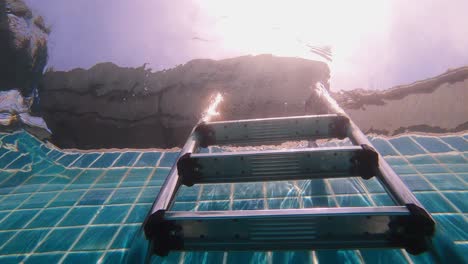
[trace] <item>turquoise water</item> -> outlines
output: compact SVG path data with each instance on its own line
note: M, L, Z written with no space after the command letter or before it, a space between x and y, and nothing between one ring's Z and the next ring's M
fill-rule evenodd
M178 152L138 151L92 152L62 151L42 143L26 132L19 132L11 134L0 134L0 249L0 263L42 263L46 262L81 263L122 263L130 250L131 244L177 156ZM388 139L373 136L372 142L426 208L430 211L437 222L438 233L443 238L436 248L444 248L443 252L468 251L467 215L468 207L468 134L435 137L409 135ZM202 185L189 188L182 187L172 210L235 210L349 206L384 206L393 204L377 180L364 181L358 178L297 181L243 184ZM335 263L421 263L434 262L434 258L428 253L418 256L409 255L403 250L351 250L283 252L192 252L172 253L164 259L154 257L152 262L235 263ZM464 258L468 261L466 252Z

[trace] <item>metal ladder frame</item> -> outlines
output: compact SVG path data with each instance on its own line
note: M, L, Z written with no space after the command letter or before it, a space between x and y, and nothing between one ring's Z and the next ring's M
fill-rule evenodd
M371 143L320 83L311 89L320 104L328 109L328 115L281 118L199 123L192 131L180 154L177 164L173 166L143 225L153 253L164 256L173 250L296 250L360 248L405 248L410 254L418 254L428 249L428 243L435 230L435 223L431 216L388 164L373 148ZM170 210L179 187L183 184L189 186L200 183L242 182L257 181L342 177L359 175L365 179L376 176L397 206L373 207L350 207L262 210L177 212ZM263 143L273 140L312 138L325 138L331 136L339 138L349 137L354 146L345 148L328 148L302 149L293 152L279 151L239 153L201 154L196 153L198 147L232 142ZM248 139L249 134L241 129L246 124L254 124L261 121L270 121L290 127L305 128L300 123L308 118L318 120L316 129L310 128L285 130L278 135L261 133L252 139ZM264 160L275 155L281 159L301 164L292 175L288 174L288 169L257 171L265 168L265 161L260 167L258 160ZM229 137L222 134L213 135L211 127L231 125L226 131L238 130ZM303 166L324 155L335 165L325 168L319 163L314 166ZM220 175L220 171L227 163L234 172ZM245 174L240 168L244 168L246 163L251 170ZM218 161L232 159L227 162L216 165Z

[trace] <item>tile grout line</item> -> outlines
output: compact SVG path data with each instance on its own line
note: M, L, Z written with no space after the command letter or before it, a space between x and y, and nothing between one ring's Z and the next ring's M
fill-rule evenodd
M425 174L420 173L414 165L403 155L399 152L396 147L391 144L391 145L394 149L409 165L411 167L417 172L418 176L419 176L428 183L430 187L441 196L451 207L457 211L457 213L462 214L462 212L446 197L442 194L440 190L429 181L424 175ZM423 151L425 151L424 148ZM430 214L432 213L430 212L429 212ZM465 219L467 218L465 217L464 217Z
M421 145L415 140L411 138L415 144L416 144L422 148L423 150L427 152L429 156L435 160L440 166L446 168L449 172L450 170L450 174L454 175L457 178L464 183L467 184L466 181L459 176L458 173L455 172L451 169L445 164L441 163L438 158Z
M23 261L27 260L30 256L35 254L36 250L42 245L56 228L71 212L76 206L79 202L88 192L86 190L80 197L72 206L71 205L65 214L64 214L60 220L56 222L54 226L50 227L49 231L47 233L41 240L37 242L36 246L31 250L27 256ZM53 198L37 213L36 213L35 217L28 222L25 226L27 226L38 217L40 213L49 208L49 205L53 203L61 193L63 193L66 188L71 185L74 181L73 181L65 187L62 191L59 191L57 195ZM107 171L103 171L96 179L90 187L89 189L91 189L94 185L106 172ZM80 173L78 174L74 180L78 179L81 175L83 175L86 171L85 169ZM89 222L89 223L98 215L97 211L93 218ZM85 226L83 229L87 228Z
M11 209L7 210L11 213L8 213L0 222L0 224L4 222L11 215L15 212L22 210L23 209L20 209L21 206L26 203L31 199L33 195L37 194L42 187L39 188L39 189L33 192L29 193L29 194L28 198L23 201L15 207ZM2 201L8 197L12 196L13 195L21 195L19 194L15 194L11 193L13 192L21 186L19 185L14 188L10 192ZM49 168L55 166L53 165L50 166L34 174L27 178L24 182L28 181L31 177L40 173ZM34 210L38 208L36 208L24 208L23 210ZM3 243L3 246L0 246L0 248L3 248L9 240ZM41 210L39 210L35 215L36 217ZM26 227L27 226L25 225L30 223L28 222L22 227ZM15 174L10 177L10 178L17 174L15 172ZM55 196L54 198L51 199L55 199Z
M25 227L43 211L47 206L59 196L61 192L59 191L42 209L37 211L34 217L30 221L23 225L23 227ZM31 193L30 197L21 203L15 208L11 210L10 214L4 217L4 218L0 223L0 224L8 218L16 209L20 207L29 200L34 193ZM11 240L17 236L20 232L17 232L9 239L3 243L3 244L0 248L1 249L7 245ZM84 171L82 171L82 172L78 174L74 180L72 182L78 178ZM64 216L68 215L68 211ZM33 208L29 209L32 210L36 210Z
M102 254L100 259L104 259L107 254L107 252L111 247L117 237L118 236L131 213L137 204L142 194L145 190L152 178L154 177L159 165L165 154L165 153L161 152L161 154L155 165L152 170L147 177L137 196L136 196L125 217L121 221L119 226L111 239L108 244L103 254ZM110 195L107 200L103 203L106 204L110 199ZM124 183L122 181L120 184Z

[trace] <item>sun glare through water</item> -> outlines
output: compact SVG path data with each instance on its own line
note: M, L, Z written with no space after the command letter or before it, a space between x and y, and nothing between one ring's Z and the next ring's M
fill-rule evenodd
M207 122L211 120L214 117L216 117L220 115L220 114L217 110L217 109L219 105L223 100L223 96L218 91L215 96L214 95L210 101L210 104L202 116L202 120L203 122Z
M234 1L200 0L198 4L202 13L212 19L213 24L205 35L210 39L218 40L225 49L234 53L255 54L271 54L279 56L288 56L312 59L322 59L310 50L310 46L330 46L332 50L333 60L330 64L332 72L353 71L352 66L356 59L354 55L359 50L365 50L370 41L379 41L383 43L387 41L386 37L390 27L390 19L391 7L389 1L374 1L370 0L356 1L309 1L305 0L291 1L243 0ZM370 58L362 58L366 60Z

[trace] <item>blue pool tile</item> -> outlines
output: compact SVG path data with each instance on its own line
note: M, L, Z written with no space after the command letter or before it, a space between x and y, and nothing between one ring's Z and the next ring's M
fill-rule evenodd
M22 156L21 156L9 165L6 169L10 169L14 170L17 169L21 169L27 165L31 165L32 162L31 157L30 155L24 155Z
M121 263L125 263L126 257L128 253L128 251L115 251L111 252L107 252L102 262L102 264L108 264Z
M162 186L162 185L164 182L170 171L170 169L166 168L157 168L155 172L151 178L148 184L148 185L153 186Z
M13 209L17 207L26 200L28 199L31 194L27 193L25 194L11 194L5 197L0 203L0 210L8 210Z
M379 153L383 156L393 156L398 155L392 147L386 140L378 138L374 138L372 141L372 143Z
M60 221L65 214L70 209L66 208L51 208L53 209L48 209L44 210L40 213L37 216L27 227L28 228L50 227L54 226L56 223Z
M117 224L122 222L130 209L130 205L124 205L122 206L107 206L100 210L93 223L96 224Z
M161 160L159 164L159 167L172 167L175 163L179 155L179 152L165 152L164 155Z
M450 136L448 137L441 137L440 139L448 144L453 148L459 151L468 151L468 144L467 140L461 137L455 136Z
M82 155L78 153L73 153L75 154L67 154L63 156L58 160L56 161L60 164L66 167L73 163L76 160Z
M140 154L139 152L124 152L126 153L122 153L122 154L113 165L113 167L129 167L133 166L133 165Z
M201 200L224 200L229 199L231 191L231 184L207 184L203 186L203 191L201 194Z
M87 263L97 263L102 253L96 252L75 252L77 253L72 252L67 255L62 263L64 264L68 264Z
M468 190L468 185L466 184L455 176L456 175L450 174L429 174L425 176L437 189L442 190Z
M161 153L159 152L145 152L147 153L143 153L140 158L134 165L134 167L155 167L157 162L159 159L161 155Z
M451 154L438 154L433 156L442 163L447 164L463 164L467 163L467 161L462 155L450 153Z
M55 253L56 254L50 253L52 254L31 255L24 263L25 264L34 264L53 263L58 263L61 258L62 258L63 254L59 254Z
M468 263L468 254L467 254L463 252L468 252L468 243L464 243L466 244L459 244L455 245L456 249L458 252L459 257L463 258L462 259L462 263Z
M322 195L326 195L330 194L330 190L327 188L325 180L321 179L315 179L311 180L307 180L297 181L297 184L300 190L301 195L306 196Z
M449 171L444 166L433 164L427 164L425 165L415 165L413 166L417 169L416 170L423 174L436 173L448 173Z
M394 165L390 167L399 175L417 174L417 172L412 166L408 165Z
M376 195L371 195L371 199L375 202L376 206L393 206L397 205L395 203L388 194L378 194Z
M142 223L146 216L147 216L148 212L151 208L151 204L144 204L140 205L137 205L133 208L128 217L126 221L126 223Z
M335 202L331 196L323 197L311 197L305 196L307 197L303 197L303 204L304 208L308 208L325 207L335 207L337 206Z
M468 164L447 164L448 169L456 173L464 173L468 172Z
M393 166L408 165L408 163L405 158L399 157L385 157L385 159L389 165Z
M81 207L73 208L69 213L59 224L59 226L76 226L85 225L89 223L96 213L98 211L99 207L95 206L97 207Z
M49 206L50 207L70 206L74 204L82 197L85 192L84 190L79 190L77 191L66 191L59 194L52 202Z
M90 167L88 166L93 163L101 154L102 153L88 153L84 154L78 159L73 163L70 165L73 167L86 168Z
M206 201L204 202L200 202L199 204L198 211L216 211L229 210L229 201Z
M228 252L227 255L227 264L248 263L268 263L268 256L266 252Z
M141 190L140 188L125 188L121 189L117 189L111 197L109 201L110 204L123 204L132 203L135 201Z
M360 179L356 178L345 178L341 179L330 179L328 180L335 194L355 194L364 193L364 189L362 188Z
M5 217L6 219L6 216L10 213L7 211L2 211L4 212L0 212L0 223Z
M81 170L78 170L75 169L71 170L67 170L60 174L61 177L55 177L46 185L41 188L41 191L53 191L62 190L78 176L81 172Z
M412 138L416 141L428 151L432 153L434 153L449 152L453 150L446 144L439 139L435 137L414 136Z
M271 209L298 209L299 207L299 199L297 198L285 198L283 199L269 199L268 202L268 208Z
M53 160L54 160L61 156L63 153L57 150L54 149L48 153L47 156L48 157Z
M32 249L36 247L37 243L44 238L47 232L46 230L30 230L26 231L19 231L17 235L10 240L0 251L4 254L6 253L10 254L29 253Z
M10 231L6 232L0 232L0 248L14 235L16 234L16 231Z
M110 153L105 153L101 156L93 163L91 164L90 168L107 168L111 166L114 162L120 155L120 153L112 152L108 152Z
M405 263L407 262L405 256L402 254L401 250L394 250L388 249L384 250L380 249L376 249L362 250L361 248L360 252L362 257L365 263L377 263L382 264L389 263L387 264L401 263Z
M182 185L179 189L176 197L176 201L186 201L184 202L196 201L198 200L198 196L201 188L203 188L199 185L195 185L191 187L183 186Z
M157 196L160 190L160 187L145 187L141 195L138 200L139 203L153 203Z
M290 252L272 252L272 263L274 264L295 263L313 263L312 258L312 253L308 251L292 251Z
M58 176L62 176L62 173L66 171L66 168L61 166L52 165L42 170L35 175L46 175L52 177Z
M36 214L39 210L18 210L20 211L15 211L13 212L0 223L0 225L3 230L16 229L20 229L24 227Z
M140 187L144 185L146 180L150 177L153 170L153 168L141 168L143 169L138 168L134 168L129 171L128 174L121 184L122 187Z
M12 162L18 158L21 154L20 152L15 152L11 151L3 155L0 159L0 166L1 168L5 168Z
M81 205L99 205L104 204L104 203L108 198L111 194L113 190L111 189L103 189L99 190L89 190L81 199L78 204Z
M133 239L137 232L140 228L141 227L137 225L133 225L131 226L123 226L119 232L112 245L111 248L116 249L125 248L129 248Z
M30 198L21 205L20 208L25 209L39 208L43 208L46 205L57 196L58 192L49 192L45 193L37 193L30 196Z
M466 182L468 182L468 173L456 173Z
M405 176L401 176L402 180L411 191L429 191L433 190L433 189L429 183L420 176L416 175L403 175Z
M169 209L172 211L194 211L196 208L197 204L194 202L178 202L176 201L172 207Z
M222 252L186 252L184 256L184 263L198 263L211 264L209 263L215 264L222 263L223 261L224 253Z
M466 191L464 192L443 192L443 195L445 195L460 211L464 213L468 213L468 192Z
M403 137L401 137L388 140L400 153L404 155L408 155L425 154L425 151L419 147L416 143L412 141L410 137L406 136Z
M406 159L412 164L415 165L434 164L438 164L437 160L428 155L420 155L416 156L411 156Z
M336 199L340 207L364 207L373 206L370 200L365 196L351 195L353 196L337 196Z
M432 213L440 213L451 212L455 212L455 209L445 200L443 198L440 194L433 192L429 193L415 193L416 197L427 210Z
M432 215L438 225L439 231L449 237L453 240L460 240L464 241L468 240L468 224L465 220L462 215L456 214L445 214L441 215Z
M361 262L360 258L356 251L348 250L320 250L316 251L316 256L319 263L353 263L360 264Z
M245 198L243 199L262 198L265 196L263 185L263 183L258 182L260 183L238 183L234 184L234 199Z
M105 171L99 170L87 170L82 173L74 180L72 184L67 187L69 189L86 189L90 187L103 173Z
M29 179L32 175L28 172L17 172L11 177L7 179L7 180L0 184L0 195L9 193Z
M111 170L107 170L103 176L99 178L95 185L95 188L113 188L117 187L125 176L126 176L128 169L113 169Z
M255 200L238 200L234 201L232 206L232 210L259 210L264 209L264 200L262 199L257 199Z
M54 179L52 178L54 177L46 176L34 176L29 179L29 180L24 183L27 185L31 185L44 184L49 182Z
M297 196L298 192L293 182L289 182L283 181L285 182L266 182L266 194L268 198Z
M106 249L108 245L111 241L115 233L117 232L118 228L117 226L101 226L97 227L90 227L86 230L72 250L102 250Z
M60 229L56 229L51 232L42 244L38 247L37 251L40 252L68 251L82 231L82 228L62 228Z
M362 180L362 182L368 191L368 192L373 193L382 193L386 192L379 180L375 177L372 178L367 180Z
M16 264L21 263L21 261L26 257L22 256L18 256L12 255L14 256L0 256L0 263L5 264Z

